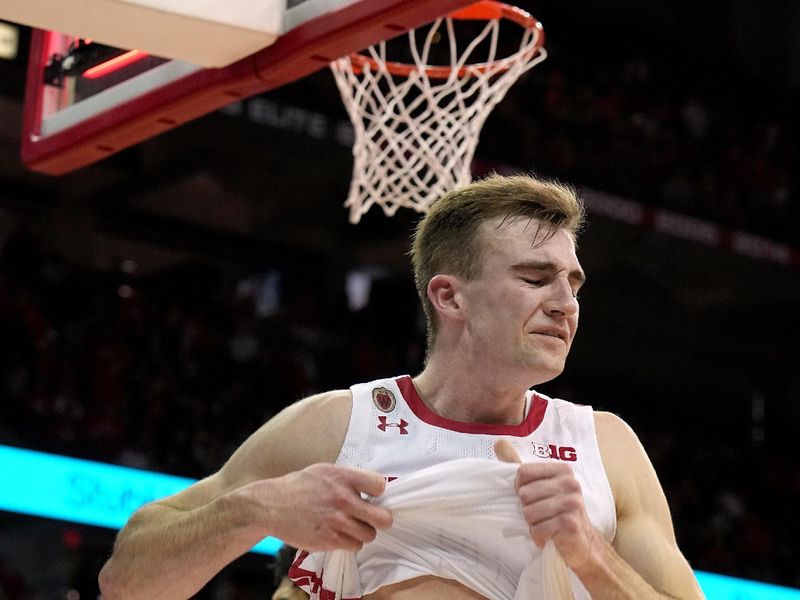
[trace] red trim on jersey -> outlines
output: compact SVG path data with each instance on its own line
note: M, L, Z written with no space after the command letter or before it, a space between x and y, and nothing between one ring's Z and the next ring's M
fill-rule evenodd
M295 585L302 588L307 587L305 591L312 596L317 595L320 600L335 600L336 596L335 592L322 587L322 572L319 574L302 568L300 565L309 555L308 551L303 550L298 553L289 570L287 576L293 581ZM361 600L355 597L353 598L342 598L342 600Z
M517 425L506 425L462 422L449 419L432 412L422 400L417 391L410 376L402 376L395 380L407 404L413 413L421 420L434 426L462 433L504 435L524 437L536 430L543 421L548 404L546 399L533 392L530 409L524 421Z

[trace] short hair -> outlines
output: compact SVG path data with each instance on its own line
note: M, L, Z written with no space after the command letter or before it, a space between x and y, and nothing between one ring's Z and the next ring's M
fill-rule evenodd
M575 243L585 220L584 207L574 188L552 180L546 180L526 175L502 176L494 174L456 190L451 191L432 203L428 212L418 223L414 232L411 253L416 287L426 316L428 352L432 350L437 335L437 323L435 310L427 295L427 286L432 277L440 273L448 273L470 281L480 275L485 244L480 232L482 224L498 217L507 218L526 217L538 220L540 224L532 238L540 244L544 243L559 230L565 229Z

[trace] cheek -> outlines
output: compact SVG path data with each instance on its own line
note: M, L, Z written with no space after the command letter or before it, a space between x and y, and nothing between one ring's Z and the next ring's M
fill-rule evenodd
M574 317L570 321L570 328L571 332L570 347L574 339L577 332L579 321L579 316L577 312Z

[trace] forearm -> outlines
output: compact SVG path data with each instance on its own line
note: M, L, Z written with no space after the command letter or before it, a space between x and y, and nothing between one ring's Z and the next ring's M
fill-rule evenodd
M118 536L112 556L101 571L99 579L104 600L126 599L171 600L186 599L194 594L225 566L248 550L264 536L250 525L248 502L240 491L234 491L193 510L182 510L159 504L148 505L138 511Z
M621 557L608 542L598 535L592 545L592 551L584 563L579 567L573 569L593 599L598 600L676 600L676 597L658 591L652 586L629 564Z

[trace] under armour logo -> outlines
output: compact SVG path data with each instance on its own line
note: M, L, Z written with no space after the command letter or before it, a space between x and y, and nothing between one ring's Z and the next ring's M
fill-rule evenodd
M378 416L379 424L377 425L378 429L385 432L387 427L394 427L399 428L401 436L402 435L408 434L407 426L410 424L403 419L401 419L399 423L387 423L387 416Z

